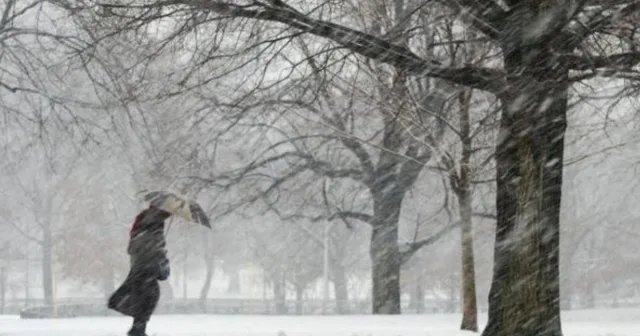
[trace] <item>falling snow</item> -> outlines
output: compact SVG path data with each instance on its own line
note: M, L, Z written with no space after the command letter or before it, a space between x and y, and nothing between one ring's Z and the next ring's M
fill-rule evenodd
M365 0L175 1L145 0L116 1L6 0L0 4L0 135L0 188L4 196L0 206L0 336L90 336L133 335L178 336L220 335L457 336L486 332L486 336L510 336L516 330L540 336L634 336L640 328L640 258L637 241L640 230L640 147L638 106L640 46L638 1L455 1Z

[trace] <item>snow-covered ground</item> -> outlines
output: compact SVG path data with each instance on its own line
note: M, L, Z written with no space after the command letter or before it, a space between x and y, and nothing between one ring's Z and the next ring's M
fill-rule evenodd
M459 315L419 315L383 316L273 316L168 315L153 317L148 328L148 335L153 336L267 336L441 336L471 336L475 333L457 331L459 323ZM21 320L14 316L0 316L0 336L116 336L125 335L131 319L123 317L102 317L65 319ZM565 336L640 336L640 309L617 309L615 310L598 310L563 312L563 327Z

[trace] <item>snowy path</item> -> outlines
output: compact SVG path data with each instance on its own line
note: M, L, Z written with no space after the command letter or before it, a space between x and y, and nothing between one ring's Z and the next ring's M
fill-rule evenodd
M277 336L282 333L287 336L471 336L475 333L457 331L459 316L453 315L360 316L232 316L192 315L186 316L171 315L154 317L148 326L148 335L156 336ZM131 320L123 317L104 317L42 320L21 320L14 317L0 317L0 336L124 336ZM640 336L640 309L632 310L615 310L585 311L563 313L564 336Z

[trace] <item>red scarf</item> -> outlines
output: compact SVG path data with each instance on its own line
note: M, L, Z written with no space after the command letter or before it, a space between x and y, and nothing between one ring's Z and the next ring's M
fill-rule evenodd
M148 212L150 210L146 209L145 209L137 215L133 224L130 231L130 237L132 237L136 235L140 230L141 229L142 221Z

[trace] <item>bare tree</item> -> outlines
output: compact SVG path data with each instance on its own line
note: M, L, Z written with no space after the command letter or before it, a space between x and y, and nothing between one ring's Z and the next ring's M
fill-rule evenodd
M135 211L135 203L131 202L133 191L130 187L131 179L127 178L126 166L113 157L95 158L77 168L73 178L67 180L60 188L59 197L66 200L67 207L62 216L64 224L58 230L59 243L56 252L64 279L71 279L84 284L96 285L102 292L105 298L110 296L116 288L117 281L124 278L128 269L128 260L126 250L130 217Z
M229 179L234 183L249 175L259 174L268 165L289 161L289 169L270 186L259 192L260 198L250 199L255 201L275 192L287 180L299 176L304 171L335 179L350 179L371 195L370 214L362 211L342 211L330 217L351 217L372 225L370 254L373 261L373 312L378 313L400 313L399 273L402 263L419 248L434 241L433 237L412 243L404 252L398 246L398 224L403 199L437 149L445 128L441 115L445 98L453 90L445 82L409 78L409 72L368 64L358 65L360 59L349 57L345 63L340 61L345 55L333 52L331 48L317 48L297 38L298 52L305 57L302 62L289 58L282 62L294 69L303 68L307 76L291 81L277 92L279 99L265 99L274 91L265 92L272 84L251 91L239 100L227 105L218 97L207 97L204 88L209 80L200 78L195 74L208 67L188 70L189 74L180 81L190 89L164 92L167 97L189 90L191 95L197 92L201 101L210 103L205 109L211 109L211 105L225 106L234 116L228 123L232 126L252 118L248 112L278 105L281 111L294 108L320 123L327 132L320 136L297 133L298 138L293 141L284 141L270 149L275 155L254 162ZM372 31L379 33L388 27L399 24L398 36L409 42L410 34L403 20L413 10L405 1L396 1L393 11L386 12L384 1L374 4L373 9L380 14L379 21L361 17L373 24ZM102 33L110 29L105 22L117 23L113 32L119 36L136 36L134 32L117 28L131 19L125 13L129 9L142 16L137 18L146 24L158 19L155 15L145 16L146 9L117 4L102 6L108 14L106 19L100 16L97 30ZM373 96L376 100L375 108L380 125L372 125L366 137L374 139L371 147L358 133L364 130L356 128L355 119L366 118L353 103L360 105ZM337 145L349 151L352 158L347 160L360 167L343 169L330 160L320 159L310 148L319 149L323 142L327 144L326 148ZM346 63L351 74L345 76L344 85L329 82ZM373 81L375 88L364 90L352 98L352 85L359 81L358 85ZM152 58L168 49L161 47L150 53L142 52L146 69ZM418 43L425 48L434 38L436 32L429 32ZM155 37L138 37L153 48L158 46L151 43ZM268 117L261 118L263 130L268 129L271 122ZM224 48L224 42L210 46L214 50ZM96 37L97 42L111 39L112 35L108 34L104 38ZM324 60L316 60L315 53L323 55ZM86 17L80 17L77 21L86 22ZM337 61L344 65L328 65ZM281 152L291 145L293 150ZM170 43L177 41L169 38Z
M299 225L299 229L308 236L315 245L326 254L327 262L326 276L333 282L336 305L336 311L341 314L348 313L350 308L349 306L348 275L355 273L349 271L361 264L366 255L362 237L365 229L370 229L361 226L342 216L339 221L331 221L321 220L322 224L314 221L309 225ZM322 191L322 202L328 213L336 213L349 206L345 204L347 199L351 200L346 193L338 191L339 197L332 192L332 187L325 185ZM324 293L326 298L330 297L328 293ZM354 208L352 203L350 208ZM323 289L328 291L328 287Z
M329 256L329 277L333 284L335 301L336 301L336 312L340 314L345 314L350 312L349 276L355 273L354 270L367 256L363 245L362 232L363 228L358 227L354 224L347 227L338 222L323 225L331 225L329 231L329 237L325 240L317 226L314 231L303 225L302 230L312 238L312 242L319 247L318 252L327 248ZM324 243L328 242L328 248Z
M411 131L403 131L401 124L404 120L387 114L383 109L383 118L387 118L378 151L374 152L378 159L376 164L372 153L359 142L347 133L349 126L343 123L344 117L338 114L327 116L314 107L303 102L292 102L306 112L321 117L324 124L333 127L332 134L322 136L327 144L337 144L342 148L352 151L352 155L358 159L359 168L350 168L348 164L343 168L341 162L317 158L325 150L306 141L305 133L289 137L297 140L288 140L277 142L277 146L273 146L274 154L253 162L237 174L230 176L231 183L236 183L251 175L268 174L262 170L277 163L289 161L284 172L271 183L257 193L262 196L249 200L254 201L278 192L288 181L287 188L297 181L313 177L300 175L304 171L309 171L316 175L328 178L350 180L351 185L355 182L361 192L366 192L371 196L372 204L366 207L372 209L372 214L354 210L339 210L328 215L329 219L347 218L356 219L371 225L372 231L370 252L373 264L374 300L374 313L398 313L400 296L398 275L402 264L413 253L423 246L432 242L433 237L420 241L413 242L405 251L401 251L398 244L398 228L402 200L418 177L426 160L430 158L432 145L417 144L408 146L408 153L398 154L402 147L413 140ZM317 183L303 187L307 189L321 186ZM292 207L291 199L286 199L287 207ZM335 104L332 111L338 111L342 108ZM281 101L286 105L291 103Z
M83 63L76 56L88 46L68 18L68 12L59 6L58 1L40 0L5 0L0 5L0 36L3 52L0 58L3 65L0 71L0 104L3 110L0 126L9 137L3 140L2 149L9 152L18 151L34 146L47 146L62 135L74 141L76 145L103 142L108 132L110 119L102 101L95 95L96 87L87 84L92 82L82 67Z
M201 23L216 15L230 18L229 23L243 20L279 23L282 31L274 33L281 38L292 31L324 38L367 59L388 64L406 76L425 76L442 79L495 94L502 104L500 135L496 150L497 172L497 227L495 251L495 270L490 297L489 321L484 333L493 336L510 335L515 332L532 335L560 335L558 268L559 226L559 207L561 196L564 137L569 90L574 83L598 76L636 78L633 68L638 60L634 27L638 12L638 3L634 1L532 1L511 0L500 2L492 1L420 2L413 14L433 11L444 6L454 19L463 22L481 33L501 51L499 62L486 62L486 66L449 67L419 56L405 45L391 43L379 30L372 34L318 17L315 11L297 10L281 1L239 3L223 1L182 1L163 1L134 4L110 4L104 7L118 15L129 11L129 21L137 27L165 16L163 9L176 11L174 18L183 22ZM395 307L382 309L388 302L386 298L375 305L382 311L395 311ZM374 278L387 279L385 272L374 267ZM372 252L377 259L385 257L377 250Z
M489 177L483 181L483 173L493 160L493 149L489 144L493 139L498 114L490 104L483 101L491 100L469 88L460 88L455 95L447 113L449 119L458 119L450 121L453 136L455 140L451 150L444 149L440 165L450 189L457 199L457 208L461 224L461 233L462 295L462 315L461 330L477 331L477 302L473 240L473 231L472 216L489 216L495 219L495 215L474 211L473 202L474 187L480 183L493 182ZM451 64L471 64L476 63L489 56L493 52L492 48L481 45L468 46L452 43L447 46L447 53ZM443 28L448 40L455 40L454 23ZM477 40L480 35L472 30L463 32L464 40Z
M20 200L4 218L12 227L41 248L44 296L46 304L51 304L53 299L52 263L54 258L53 248L58 232L53 227L56 220L63 214L55 207L64 203L55 187L51 189L60 179L64 181L70 171L62 162L67 158L73 166L75 158L55 157L62 138L69 140L65 145L74 144L66 149L70 151L82 151L79 147L102 141L107 129L104 115L92 113L101 110L102 104L94 95L89 80L75 57L86 45L66 19L67 12L54 1L40 0L5 0L0 5L0 39L3 51L1 57L0 103L3 113L0 123L5 135L0 146L11 167L2 169L15 179L9 184ZM37 172L18 166L30 162ZM25 161L25 153L43 155ZM25 223L23 218L33 217L33 223ZM16 214L27 212L27 217ZM34 172L34 178L27 175ZM27 269L25 279L29 278Z
M246 227L246 234L252 255L251 259L260 266L271 284L276 305L276 313L285 313L289 310L286 304L287 285L291 285L296 295L296 313L302 313L302 301L304 293L310 284L318 278L321 273L322 254L314 244L310 244L309 237L295 227L299 223L289 222L281 222L274 216L264 216L258 225L253 225Z
M20 174L18 167L12 167L8 170L12 180L9 190L19 190L19 198L13 197L11 209L6 209L8 216L4 218L22 235L29 240L34 242L40 247L42 272L42 286L46 305L53 305L54 296L54 280L53 275L54 251L60 227L58 224L62 216L60 209L64 209L69 201L62 198L61 192L64 184L68 182L73 170L73 163L77 163L79 156L75 155L75 160L69 165L58 162L53 163L45 160L41 157L31 159L42 162L37 166L36 173L25 177L24 173Z

